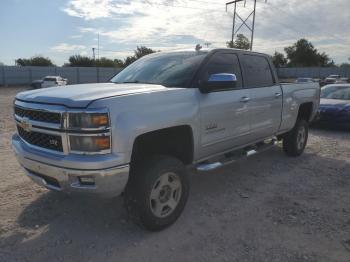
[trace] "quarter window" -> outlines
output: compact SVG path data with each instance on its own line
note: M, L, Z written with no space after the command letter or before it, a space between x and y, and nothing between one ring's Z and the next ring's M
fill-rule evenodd
M262 56L252 55L243 55L243 63L245 70L245 78L246 86L250 88L261 87L273 86L274 85L274 81L272 75L271 69L267 59L266 58Z

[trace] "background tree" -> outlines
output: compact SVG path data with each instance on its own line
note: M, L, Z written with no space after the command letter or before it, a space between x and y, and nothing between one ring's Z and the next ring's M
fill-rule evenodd
M284 49L287 55L289 61L287 66L294 67L302 67L323 66L330 66L334 65L334 63L325 52L321 53L314 47L312 43L305 39L301 39L291 46Z
M138 59L134 56L129 56L124 59L123 67L125 67L131 64L137 60Z
M24 58L22 58L16 59L15 62L17 66L55 66L49 58L41 56L34 56L28 59Z
M350 63L344 62L346 63L343 63L339 66L342 67L344 68L345 67L350 67Z
M230 41L227 42L227 47L231 48L235 48L239 49L248 50L250 49L250 43L247 37L242 34L238 34L236 40L234 42Z
M4 66L4 63L0 62L0 66Z
M276 68L277 67L284 67L286 66L288 61L284 54L279 52L275 51L274 55L272 56L272 60Z
M148 48L144 46L137 46L137 48L134 52L134 55L136 59L138 59L146 55L151 54L157 52L155 51L150 48Z
M91 58L87 56L75 55L73 55L69 57L69 63L65 64L65 66L78 67L93 67L94 65L94 60Z
M123 61L119 59L115 59L113 60L108 58L102 57L101 58L95 61L94 62L94 66L101 67L123 67Z
M157 52L156 51L150 48L148 48L144 46L137 46L137 48L134 52L134 54L133 56L129 56L125 58L124 63L124 67L128 66L129 65L137 60L142 57L149 54L153 53Z

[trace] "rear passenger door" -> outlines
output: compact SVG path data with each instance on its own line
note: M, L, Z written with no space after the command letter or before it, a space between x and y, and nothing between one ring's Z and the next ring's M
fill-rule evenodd
M242 54L241 57L242 63L244 70L245 87L249 90L249 95L250 99L249 104L249 108L251 115L251 139L252 141L265 138L275 134L279 129L281 121L282 105L282 91L281 87L277 82L272 72L272 68L266 56L255 54Z

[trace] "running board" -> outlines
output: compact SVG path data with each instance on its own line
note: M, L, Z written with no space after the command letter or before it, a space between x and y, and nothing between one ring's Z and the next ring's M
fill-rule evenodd
M204 172L214 170L232 163L240 159L247 157L249 157L258 153L260 153L269 149L273 147L278 143L277 139L273 139L266 143L258 143L258 144L235 151L230 152L223 155L222 158L217 161L211 162L204 162L200 163L196 166L196 170L199 171Z

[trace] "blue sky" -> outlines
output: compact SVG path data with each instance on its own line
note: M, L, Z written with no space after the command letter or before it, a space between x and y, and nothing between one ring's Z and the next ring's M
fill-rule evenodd
M210 42L214 47L223 47L231 35L232 16L230 12L225 12L225 1L216 0L61 0L1 0L0 7L0 37L0 61L9 65L13 65L16 58L37 55L49 56L58 65L62 65L72 53L92 56L92 47L97 47L97 39L98 33L100 38L100 56L112 58L123 58L131 53L137 45L144 45L159 50L182 48L192 48L198 43ZM300 38L305 37L312 41L319 50L327 53L338 63L347 62L350 55L350 2L346 0L323 1L313 0L304 1L300 0L269 0L266 5L263 0L258 0L256 31L254 50L271 54L276 50L281 52L284 47L290 45ZM249 2L246 7L240 6L239 9L242 15L248 13L251 6Z

